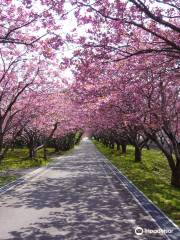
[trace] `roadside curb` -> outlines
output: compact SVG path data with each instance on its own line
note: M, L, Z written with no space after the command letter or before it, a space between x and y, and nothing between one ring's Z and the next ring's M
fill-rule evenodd
M145 196L143 192L142 192L125 176L124 176L122 172L118 169L101 153L100 153L103 157L102 159L105 166L107 168L115 175L119 182L124 185L124 186L137 201L142 208L154 219L156 223L162 230L167 231L165 230L170 229L173 231L170 233L165 233L166 236L171 240L176 240L180 239L180 230L178 226L167 216L149 199Z

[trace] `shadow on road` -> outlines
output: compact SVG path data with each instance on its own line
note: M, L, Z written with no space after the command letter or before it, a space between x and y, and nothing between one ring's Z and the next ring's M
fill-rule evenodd
M21 210L26 215L28 220L28 214L32 218L29 223L26 219L22 220L21 226L16 230L9 229L7 238L0 238L2 240L50 240L73 240L97 240L101 239L114 240L125 239L123 240L144 239L157 239L161 240L166 239L164 236L155 234L150 236L146 235L142 237L135 235L134 230L137 225L143 228L157 229L156 225L152 220L140 207L137 203L122 185L117 180L114 176L109 175L103 167L102 161L99 161L99 156L92 145L83 145L72 155L64 157L63 160L50 167L49 170L40 177L28 183L20 190L16 189L2 196L0 204L0 215L1 213L1 208L5 209L13 209L14 213L14 218L21 216ZM0 216L0 224L4 223Z

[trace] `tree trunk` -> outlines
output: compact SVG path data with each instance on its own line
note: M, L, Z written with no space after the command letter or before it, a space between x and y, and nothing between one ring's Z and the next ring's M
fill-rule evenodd
M44 156L43 156L46 161L47 159L47 149L45 145L44 148Z
M119 143L115 143L117 144L117 153L120 154L120 144Z
M14 152L15 151L15 147L14 143L11 147L11 151Z
M3 147L0 151L0 163L1 165L2 161L4 158L9 149L9 148L7 145L3 150Z
M58 146L54 146L54 151L55 153L59 152L59 147Z
M3 145L3 141L1 137L0 138L0 164L1 164L4 157Z
M122 154L126 154L126 144L124 143L121 144L122 148Z
M54 151L55 153L59 152L59 147L58 140L54 140Z
M2 153L0 153L0 164L2 164L2 161L4 157Z
M31 159L35 158L35 154L36 155L33 147L29 147L29 158L31 158Z
M172 184L175 188L176 187L180 188L180 162L178 162L175 168L172 172L171 179L171 186Z
M137 146L135 146L135 162L140 162L142 159L141 149Z
M107 141L106 140L104 144L108 149L109 145Z
M110 148L114 150L114 142L111 142L110 144Z
M150 150L150 148L149 144L146 144L146 149L149 150Z

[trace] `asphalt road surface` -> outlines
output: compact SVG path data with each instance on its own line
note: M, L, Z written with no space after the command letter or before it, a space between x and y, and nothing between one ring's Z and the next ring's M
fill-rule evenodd
M168 238L160 233L144 233L140 235L135 234L135 230L138 226L143 229L158 230L159 228L155 221L151 217L138 203L123 185L117 179L114 175L109 173L103 163L103 157L89 140L85 140L68 155L59 157L47 168L29 180L0 195L0 240L91 240L117 240L122 239L126 240L141 239L155 240L156 239L163 240Z

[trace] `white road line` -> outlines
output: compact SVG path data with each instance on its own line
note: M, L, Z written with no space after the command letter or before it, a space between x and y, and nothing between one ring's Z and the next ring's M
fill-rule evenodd
M27 183L22 186L16 189L16 191L20 191L26 187L28 186L26 185L28 185L32 182L34 182L40 177L49 171L49 168L45 170L41 173L34 177L30 179L28 179L28 182L25 182Z

